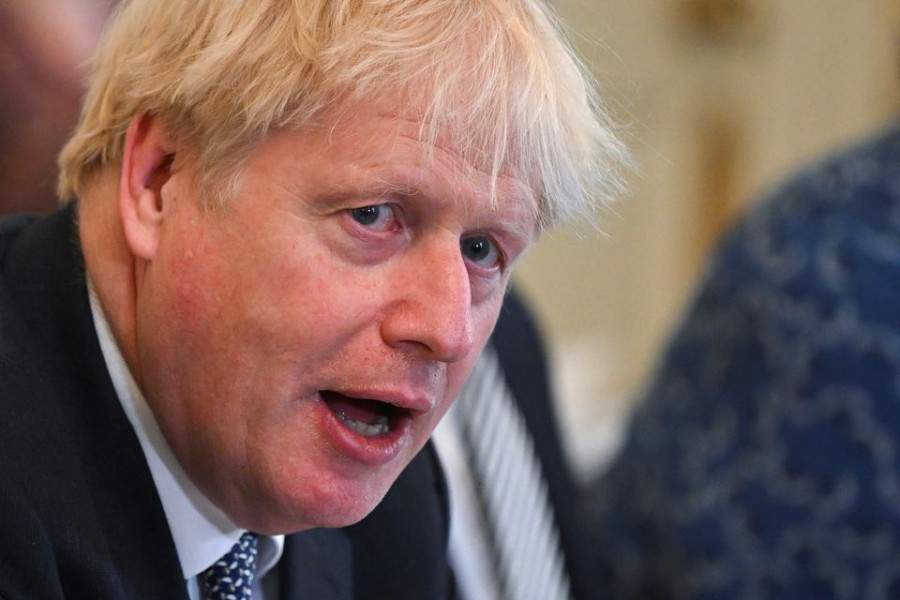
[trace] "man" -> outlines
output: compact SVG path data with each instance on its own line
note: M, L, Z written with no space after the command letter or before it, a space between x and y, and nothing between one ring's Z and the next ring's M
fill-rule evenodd
M260 597L440 597L443 593L444 498L431 451L418 452L464 383L495 323L512 267L543 226L585 213L610 185L619 150L542 2L515 0L478 3L249 0L134 0L123 3L100 46L79 126L61 155L60 195L74 201L46 219L11 218L0 225L0 416L9 430L0 440L4 477L0 487L0 598L192 598L237 595ZM409 464L394 491L371 518L344 530L370 513Z

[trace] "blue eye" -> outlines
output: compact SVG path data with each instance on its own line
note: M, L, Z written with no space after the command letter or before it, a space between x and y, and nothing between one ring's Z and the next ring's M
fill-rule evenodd
M379 204L350 209L349 213L352 219L361 226L378 231L388 231L398 226L398 224L394 208L388 204Z
M462 253L465 258L474 263L480 266L489 267L495 267L500 261L500 253L496 245L493 240L486 236L473 236L462 239L460 243Z
M377 222L383 207L380 205L374 205L372 206L368 206L352 209L351 212L353 219L359 223L359 224L368 226Z

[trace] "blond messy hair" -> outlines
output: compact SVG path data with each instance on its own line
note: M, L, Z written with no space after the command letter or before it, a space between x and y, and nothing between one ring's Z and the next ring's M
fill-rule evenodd
M241 163L270 130L316 126L337 114L335 109L369 98L399 98L421 121L420 137L433 145L449 131L456 151L472 164L485 165L492 174L508 173L538 185L540 224L583 216L618 189L618 167L626 156L545 0L124 0L100 44L79 126L60 156L59 193L63 199L79 194L90 179L104 167L121 164L126 131L132 118L145 110L159 115L195 149L199 191L206 203L225 205L235 191Z

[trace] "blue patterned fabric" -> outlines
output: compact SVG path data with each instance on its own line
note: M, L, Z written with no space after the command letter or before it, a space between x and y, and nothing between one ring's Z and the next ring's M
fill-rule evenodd
M673 338L633 422L630 439L609 472L592 484L586 499L592 526L594 560L607 598L749 599L764 598L803 600L900 598L900 130L894 130L803 172L746 215L719 246L697 296Z
M202 574L202 581L206 600L249 600L252 596L252 589L255 573L258 550L258 538L255 534L247 532L243 534L231 550L211 567Z

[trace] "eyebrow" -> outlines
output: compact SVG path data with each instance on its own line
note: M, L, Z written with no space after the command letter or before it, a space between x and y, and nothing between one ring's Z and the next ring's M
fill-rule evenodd
M488 206L491 212L508 215L502 222L509 234L531 241L540 230L537 204L530 201L530 195L526 187L513 178L499 177L496 181L496 201L489 203L486 191L473 196L471 191L479 191L471 178L464 178L462 185L442 177L436 184L432 178L436 172L426 166L412 163L403 163L399 165L370 165L359 170L357 178L343 177L332 191L323 193L310 200L313 204L322 206L323 210L330 205L345 203L358 199L364 199L372 205L388 201L387 197L394 195L412 199L420 198L435 202L440 207L459 202L469 205L474 202ZM491 176L481 171L477 171L488 185ZM455 190L453 194L437 193L450 188Z
M381 203L382 199L393 194L409 197L424 196L417 188L392 185L386 183L382 185L369 185L357 188L322 193L315 196L311 201L315 204L329 205L340 204L350 202L356 199L369 199L372 205ZM296 195L301 195L298 191Z

